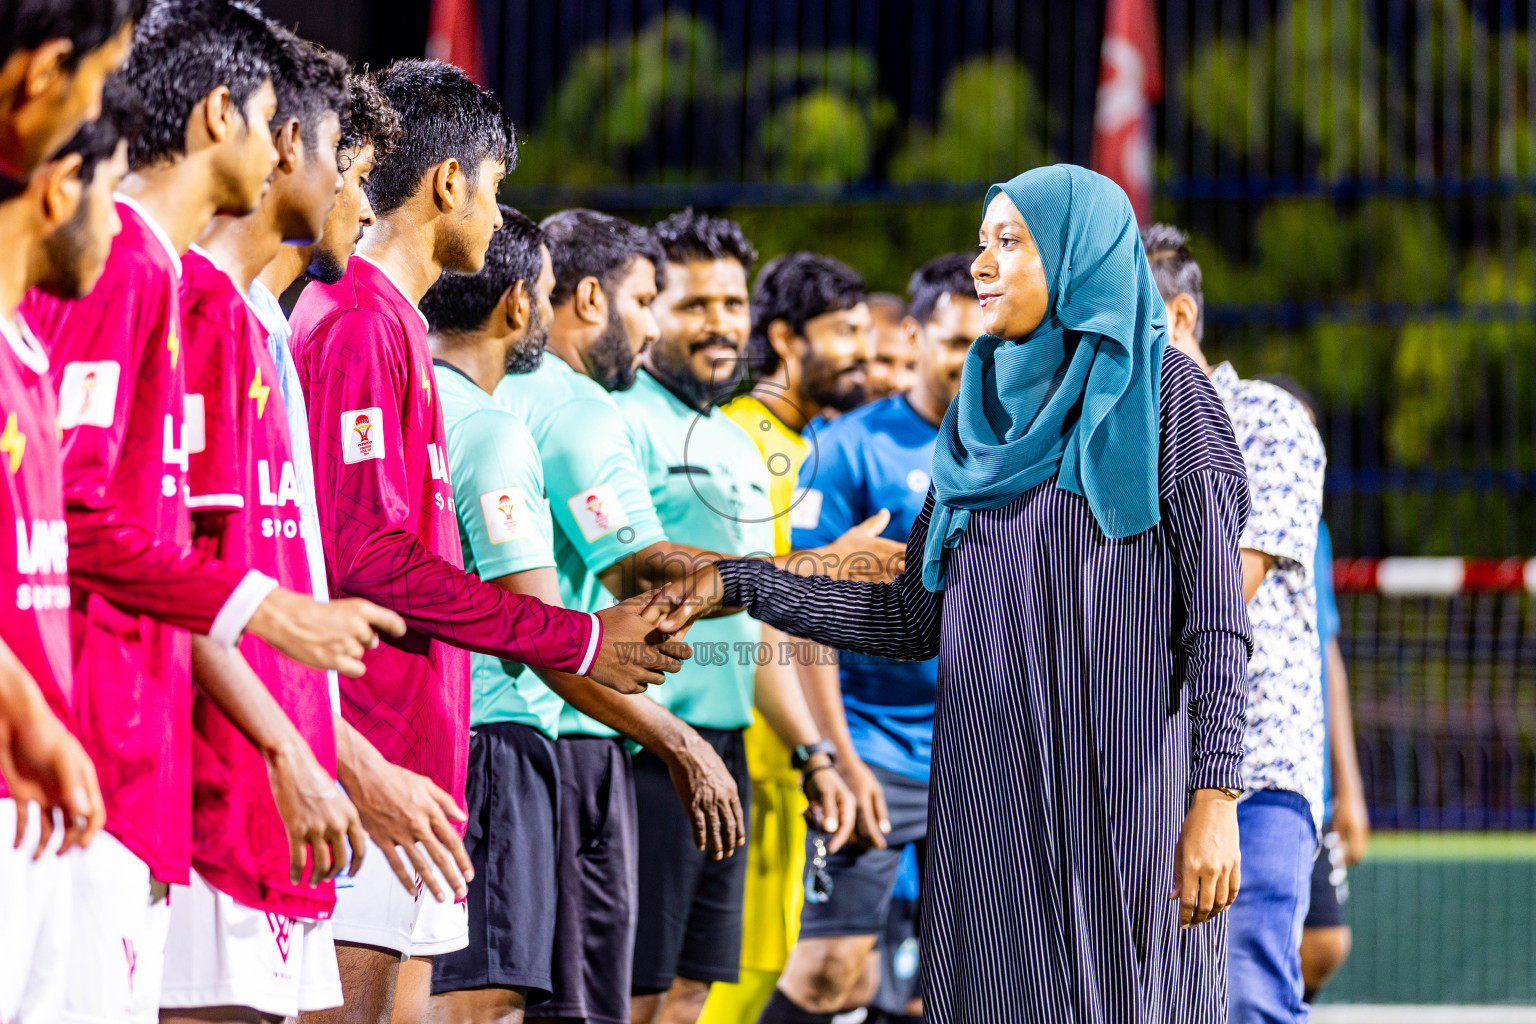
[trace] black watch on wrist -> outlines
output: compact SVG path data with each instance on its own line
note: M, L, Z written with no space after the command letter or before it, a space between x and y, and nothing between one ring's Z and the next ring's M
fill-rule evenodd
M809 744L797 745L791 753L791 765L794 770L803 770L809 762L810 758L818 754L826 754L834 764L836 760L836 746L831 740L823 738Z

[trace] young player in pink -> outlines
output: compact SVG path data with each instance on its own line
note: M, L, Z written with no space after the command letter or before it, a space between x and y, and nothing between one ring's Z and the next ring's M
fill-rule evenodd
M75 864L75 971L65 1020L156 1021L166 921L165 886L188 879L191 839L190 717L193 632L202 635L197 684L264 749L293 754L268 760L269 768L300 863L307 851L338 844L354 818L341 803L305 790L315 760L303 743L284 747L277 735L290 725L232 647L247 630L306 663L358 672L373 629L400 627L394 616L365 603L320 605L264 575L193 550L185 496L187 455L202 444L201 422L185 399L184 335L179 312L180 255L218 210L248 211L256 205L276 160L267 125L275 104L269 73L273 43L265 24L243 8L216 2L157 0L136 27L133 54L123 74L144 100L145 125L132 136L119 213L123 223L100 284L84 299L63 303L33 293L23 311L50 345L59 391L71 567L77 722L102 782L112 842L98 842Z
M194 701L193 772L193 871L190 890L174 890L167 972L161 995L162 1009L238 1005L283 1018L341 1003L328 921L336 898L331 881L313 885L312 876L294 877L286 831L267 780L263 756L206 696ZM226 562L250 566L300 594L310 590L309 572L298 512L296 480L281 394L261 323L224 271L196 246L183 257L182 291L188 366L188 395L203 406L203 445L189 456L188 483L196 543ZM335 800L347 800L334 786L335 738L326 672L286 659L262 639L246 634L238 647L325 770L311 780L316 789L330 787ZM231 955L199 963L198 948L226 950ZM358 825L349 838L354 848L362 848L366 837ZM347 861L347 852L338 846L323 858ZM320 975L300 993L302 974ZM329 876L329 864L320 864L315 875Z
M105 817L90 760L66 727L73 722L67 550L62 467L47 352L15 310L24 290L36 285L68 298L88 291L100 275L111 239L119 227L110 194L126 170L126 149L112 133L90 125L69 142L64 155L36 169L24 193L0 205L0 235L9 241L0 256L0 526L0 694L31 693L24 701L10 700L13 721L21 723L9 757L0 758L10 775L19 763L27 769L10 789L0 780L0 1020L23 1024L53 1020L62 1012L69 973L70 901L69 869L77 853L61 856L66 849L89 842ZM55 829L55 808L68 825L67 831ZM28 817L28 800L41 804Z
M385 159L401 140L400 118L368 75L354 75L349 79L350 99L337 156L344 184L319 235L281 245L267 262L262 259L287 232L275 217L218 218L203 242L239 285L249 280L249 296L268 333L267 344L280 373L300 493L312 581L322 598L330 593L320 533L306 403L290 349L288 316L277 299L303 272L326 284L340 280L364 229L376 220L363 187L377 160ZM464 891L471 862L455 823L465 820L453 797L426 777L389 762L340 713L339 693L334 695L336 709L337 773L377 848L389 855L388 864L403 887L417 899L428 896L441 901ZM288 175L278 174L268 202L288 191Z
M495 190L516 152L511 129L495 100L456 69L440 62L413 60L396 63L375 76L379 87L402 117L403 141L373 169L368 190L377 219L339 283L310 285L294 310L292 346L306 393L324 540L333 593L367 596L403 614L411 629L404 641L370 653L366 679L342 685L343 713L390 760L426 775L463 802L468 744L470 650L584 675L628 691L665 677L619 651L652 635L652 624L620 605L599 615L569 611L483 583L464 571L426 325L416 303L443 271L479 271L491 233L500 225ZM426 1001L432 954L462 948L469 941L462 903L449 908L398 898L396 882L371 857L355 887L339 892L335 928L348 1007L364 1019L370 1006L386 1006L395 986L398 954L422 958L396 998L396 1010L408 1016ZM655 661L674 671L678 663L664 653Z
M210 700L200 693L193 704L193 866L189 887L173 887L165 976L160 993L161 1024L195 1018L208 1008L234 1006L279 1018L340 1004L341 992L328 919L334 905L333 883L314 884L346 850L322 850L309 879L294 872L285 826L269 785L263 756ZM300 594L312 592L299 485L282 388L262 323L243 291L210 252L195 245L182 258L182 302L189 399L202 408L203 446L189 455L189 495L196 542L224 561L251 566ZM337 142L348 96L346 63L274 25L279 48L273 79L278 102L272 137L279 153L278 172L259 210L245 218L216 217L218 227L248 221L278 224L279 230L267 244L265 259L281 244L284 225L307 239L317 233L338 193ZM247 634L238 648L319 763L309 785L346 802L334 783L336 741L327 673L285 658L263 640ZM353 849L363 850L366 837L359 826L348 836Z

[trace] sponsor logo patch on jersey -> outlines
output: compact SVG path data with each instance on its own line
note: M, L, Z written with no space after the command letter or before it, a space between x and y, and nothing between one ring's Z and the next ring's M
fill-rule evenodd
M185 395L183 402L182 447L187 454L197 454L206 451L206 413L205 398L203 394L193 392Z
M98 361L66 363L60 375L60 399L58 422L61 429L69 429L83 425L109 427L113 424L122 364L114 360Z
M813 488L797 488L794 491L792 502L789 511L789 524L792 529L815 529L818 525L823 502L823 492Z
M385 457L382 409L378 406L343 412L341 418L344 464L352 464Z
M590 542L629 524L628 516L613 486L606 483L580 491L568 500L567 504L586 540Z
M490 544L496 544L529 537L531 528L530 516L523 490L519 487L513 486L497 490L488 491L480 495L480 502Z
M922 469L914 468L907 473L906 482L908 487L911 491L919 493L926 493L931 482L929 474Z

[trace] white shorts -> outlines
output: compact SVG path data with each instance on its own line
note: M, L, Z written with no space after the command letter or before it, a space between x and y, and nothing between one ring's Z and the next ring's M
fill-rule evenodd
M467 904L460 902L439 903L418 876L415 880L414 892L405 890L389 865L381 849L370 838L360 873L354 878L343 875L337 879L337 906L332 921L334 942L373 946L393 951L403 960L413 956L431 956L466 948L469 939Z
M166 886L152 882L148 866L112 836L102 831L89 848L70 858L72 894L71 970L63 1020L69 1024L157 1024L165 945L170 915Z
M28 826L21 848L13 847L18 805L12 798L0 799L0 1017L0 1021L22 1024L57 1020L62 1015L69 980L70 902L71 890L69 872L77 850L61 858L56 852L62 840L62 814L55 814L55 831L41 859L32 860L39 840L41 816L36 806L30 804Z
M160 1008L177 1009L238 1006L279 1017L295 1017L301 1012L327 1009L343 1005L338 966L329 922L298 919L249 908L211 886L194 869L188 886L171 886L170 930L166 945L166 963L160 996Z

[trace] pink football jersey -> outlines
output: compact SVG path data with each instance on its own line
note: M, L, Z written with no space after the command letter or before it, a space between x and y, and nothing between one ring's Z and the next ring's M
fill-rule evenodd
M0 318L0 459L0 510L5 518L0 540L0 594L6 610L0 617L0 638L36 681L54 714L73 729L68 577L66 571L68 552L62 490L62 467L57 438L55 398L48 378L48 355L23 323L12 324ZM0 798L10 792L0 776Z
M221 560L254 568L297 593L310 593L309 569L301 528L298 491L282 396L261 323L228 276L195 247L183 257L182 291L189 403L202 408L203 444L189 453L189 498L197 544L207 544ZM290 882L287 833L273 798L263 757L206 697L196 696L193 713L193 863L207 881L249 907L277 914L313 919L329 917L334 905L334 886ZM335 774L335 737L326 673L287 659L257 637L245 635L238 647L325 768Z
M323 541L333 595L366 597L403 615L411 629L403 640L385 643L366 656L366 676L341 680L343 715L392 761L430 777L463 804L469 733L469 649L524 663L575 672L587 672L601 637L595 616L554 607L483 582L464 571L446 453L446 440L423 316L376 264L356 256L336 285L310 284L293 312L291 346L306 393Z
M157 880L186 883L190 866L191 736L190 631L211 632L218 614L248 573L193 549L185 492L188 448L200 445L201 423L185 418L185 364L179 304L179 259L163 236L129 203L119 203L122 226L100 281L86 298L63 302L33 290L24 302L23 315L50 347L62 442L69 546L76 719L82 741L95 762L108 812L107 830L149 865Z

